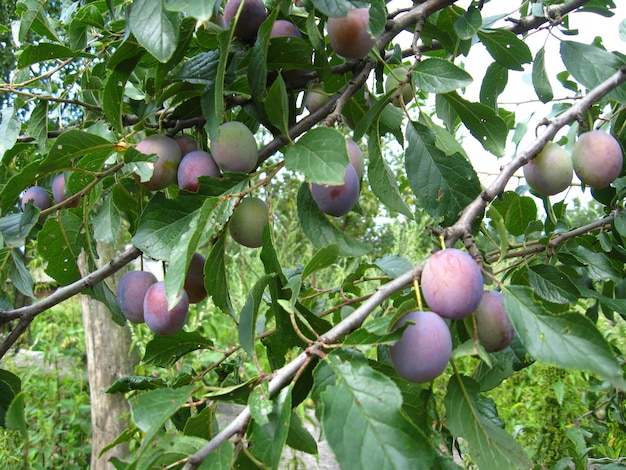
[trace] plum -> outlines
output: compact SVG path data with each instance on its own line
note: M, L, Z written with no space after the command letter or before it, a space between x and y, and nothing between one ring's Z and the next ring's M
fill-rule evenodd
M63 173L56 175L51 184L52 194L54 199L56 203L61 203L70 197L65 180L65 176ZM77 198L67 205L67 207L77 207L80 203L80 198Z
M424 267L421 278L421 286L423 295L431 310L445 318L458 319L466 317L476 310L481 300L483 292L483 279L480 267L468 253L455 248L447 248L434 253L427 261Z
M174 137L174 139L179 146L181 153L182 158L187 154L194 150L198 150L198 143L196 139L190 136L186 135L179 135Z
M357 143L352 139L348 138L347 143L350 162L355 169L360 180L362 176L364 168L364 160L363 155Z
M146 292L143 302L144 318L147 325L155 334L163 336L171 335L181 330L186 322L187 316L189 309L189 301L187 293L183 290L181 300L172 309L168 309L168 304L165 291L164 281L160 281L151 285Z
M262 246L263 242L263 233L265 225L269 222L269 210L267 204L259 198L255 197L245 197L235 209L229 221L229 231L233 239L240 244L248 247L255 248Z
M311 184L310 187L312 196L315 202L321 211L332 216L339 217L348 214L358 201L360 186L358 173L352 163L348 163L344 175L344 184L336 186L331 185Z
M356 59L365 57L373 47L375 42L368 30L370 16L368 7L349 10L346 17L328 18L328 35L331 47L339 55L345 58L352 58Z
M138 270L128 272L123 276L118 285L116 294L118 306L126 318L133 323L144 323L144 298L149 287L157 282L157 278L151 272Z
M623 164L623 153L620 143L609 133L599 130L594 130L584 133L579 136L572 148L572 161L574 170L582 182L589 187L596 189L601 189L609 186L621 173Z
M205 287L204 278L204 274L205 258L198 253L194 253L187 271L184 283L184 288L188 296L189 303L198 303L205 299L208 295Z
M198 192L199 180L199 176L209 176L219 178L220 172L218 167L211 155L207 152L200 150L195 150L188 153L182 158L177 171L177 177L178 185L183 189L194 192Z
M307 110L311 113L315 112L325 104L329 100L329 96L324 93L324 89L322 83L313 83L308 91L306 92L304 100L304 104Z
M274 22L270 34L270 38L281 37L293 37L302 38L302 34L295 24L287 20L278 19Z
M256 167L258 158L258 147L254 135L250 129L242 123L237 121L230 121L220 125L218 136L210 141L212 155L219 168L223 171L248 173Z
M481 300L474 314L478 338L480 342L487 352L496 352L504 349L512 342L515 332L514 328L505 309L503 297L500 292L492 290L485 290Z
M52 205L52 201L49 194L43 187L37 186L30 186L24 193L21 199L21 204L22 210L24 210L28 202L32 200L32 204L42 210L49 209Z
M413 100L415 92L413 84L411 79L409 70L405 67L401 66L394 69L387 75L384 88L386 93L388 93L393 90L397 90L397 92L392 99L392 104L397 107L408 104L409 102Z
M234 29L234 36L245 42L253 42L256 38L259 28L267 16L265 6L262 0L232 0L228 0L224 8L223 15L224 24L228 27L236 16L242 2L243 1L243 5L238 19Z
M152 164L153 173L149 181L142 183L146 188L152 191L160 190L165 188L170 184L176 183L177 173L178 168L181 158L181 152L179 144L173 139L166 135L154 134L147 137L137 144L136 150L144 154L156 154L158 158L156 162Z
M411 311L403 316L394 326L394 330L409 322L415 323L407 326L403 333L402 338L390 347L390 357L392 364L399 375L412 382L421 383L431 381L442 374L451 358L452 348L452 338L447 324L440 316L433 312L425 311Z
M573 175L573 166L571 158L563 148L554 142L548 142L537 156L523 166L523 172L529 186L538 193L544 196L550 196L561 192L569 187L571 183Z

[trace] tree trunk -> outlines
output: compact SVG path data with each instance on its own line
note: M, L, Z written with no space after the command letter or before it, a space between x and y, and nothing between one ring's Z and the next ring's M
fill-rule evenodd
M123 394L108 394L104 393L118 378L134 374L135 358L130 354L131 336L128 326L122 327L112 321L111 314L105 305L82 294L81 299L84 325L91 405L92 443L91 470L98 470L114 468L109 462L111 457L123 458L128 455L128 447L120 444L109 450L99 458L98 457L102 449L113 442L128 426L127 418L120 418L130 411L128 402ZM116 254L111 246L99 244L98 249L101 259L105 262ZM117 277L111 278L111 286L117 285ZM81 258L81 263L84 267L86 263Z

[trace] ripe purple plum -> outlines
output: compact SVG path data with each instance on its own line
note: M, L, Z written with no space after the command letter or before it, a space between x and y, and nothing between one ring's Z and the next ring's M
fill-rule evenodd
M151 285L146 292L143 302L144 318L147 325L155 334L163 336L171 335L181 330L186 322L187 316L189 309L189 301L187 293L183 290L181 300L172 309L168 309L168 304L166 296L164 282L160 281Z
M448 248L434 253L427 261L422 272L421 285L423 295L431 310L445 318L454 319L460 319L468 316L475 311L481 300L483 293L483 277L479 266L469 254L456 248Z
M356 171L359 178L359 180L362 176L364 168L364 160L363 155L360 148L356 142L352 139L348 138L347 143L350 162L354 167Z
M123 276L118 285L116 294L118 306L126 318L133 323L144 323L144 298L149 287L157 282L157 278L151 272L138 270L128 272Z
M407 326L403 333L402 338L390 347L390 358L393 365L398 374L407 380L418 383L429 382L442 374L450 360L452 352L452 340L449 328L445 321L436 313L427 311L412 311L403 316L395 325L396 329L408 322L414 323Z
M21 206L23 211L30 200L33 205L37 207L41 210L47 209L52 206L52 201L49 194L43 187L37 186L30 186L24 193L21 199Z
M245 124L237 121L232 121L221 124L219 130L219 134L215 139L211 139L211 153L215 161L220 169L225 172L237 172L248 173L256 167L258 158L258 148L257 143L252 132Z
M156 162L152 164L153 169L153 173L150 179L146 182L142 183L146 188L152 191L160 190L165 188L170 184L176 184L178 166L181 160L181 151L177 142L169 136L157 134L154 134L147 137L137 144L136 150L146 155L156 154L158 158Z
M589 187L596 189L601 189L609 186L621 173L623 164L623 153L620 143L609 133L599 130L594 130L584 133L579 136L572 148L572 161L574 170L582 182Z
M177 175L178 185L183 189L194 192L198 192L199 180L199 176L209 176L219 178L221 174L217 165L211 155L207 152L200 150L195 150L186 154L182 159L178 168Z
M480 342L487 352L496 352L504 349L511 344L515 334L514 328L505 309L503 297L500 292L492 290L485 290L481 300L474 314L478 338Z
M544 196L554 195L561 192L569 187L571 183L573 175L573 166L571 158L563 148L554 142L548 142L537 156L523 166L523 172L529 186L538 193Z
M358 173L352 163L348 163L344 175L344 184L336 186L329 185L313 184L310 185L312 197L321 211L332 216L339 217L348 214L358 201L360 186Z
M198 303L205 299L208 295L205 287L204 278L204 274L205 258L198 253L194 253L187 271L184 283L184 290L187 292L189 303Z
M186 135L179 135L174 137L174 141L175 140L179 146L181 153L182 158L187 154L195 150L198 150L198 143L196 139L190 136Z
M311 85L310 89L306 92L304 102L306 109L311 113L315 112L325 104L329 100L329 96L325 94L323 86L321 83L315 83Z
M267 16L265 6L262 0L228 0L224 8L223 17L224 24L228 27L235 18L243 1L241 12L234 29L234 36L245 42L253 42L256 38L259 28Z
M328 35L331 47L339 55L345 58L350 58L357 59L365 57L373 47L375 42L368 30L370 16L368 7L349 10L347 16L335 18L328 18Z
M273 24L272 29L270 33L270 38L281 37L293 37L302 38L302 34L295 24L287 20L277 19Z
M387 75L385 82L385 92L388 93L393 90L399 91L394 96L391 102L394 106L399 107L408 103L413 100L415 93L414 87L411 79L409 70L405 67L401 66L394 69Z
M63 173L56 175L51 184L52 193L54 200L57 204L61 203L70 197L71 195L68 190L65 179L65 175ZM77 198L67 205L67 207L77 207L80 203L80 198Z
M229 222L229 231L233 239L240 244L252 248L256 248L262 246L263 242L263 233L265 225L269 222L269 209L266 203L258 197L245 197L239 204L234 211Z

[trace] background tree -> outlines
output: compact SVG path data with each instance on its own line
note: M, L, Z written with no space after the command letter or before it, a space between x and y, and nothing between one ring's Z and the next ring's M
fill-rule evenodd
M599 39L588 45L577 40L568 18L582 11L611 16L616 4L590 0L525 2L494 19L483 14L487 3L426 0L418 4L357 0L185 2L160 0L65 2L56 16L41 1L18 1L13 36L17 64L1 91L11 97L1 116L0 226L4 308L0 320L11 329L0 345L2 358L38 315L81 292L106 305L114 322L126 327L127 304L137 297L148 324L131 325L136 336L150 333L137 374L112 382L107 393L127 395L133 420L110 446L129 445L132 454L110 460L118 468L184 468L279 467L284 446L315 454L316 445L297 411L312 404L337 461L345 468L456 468L460 462L484 468L529 468L533 465L582 465L604 451L585 434L565 431L544 446L552 450L569 438L574 450L568 455L527 451L510 433L490 392L534 362L592 373L605 400L620 409L625 388L621 341L602 332L605 319L616 323L624 313L623 162L626 69L623 54L607 51ZM526 124L499 99L515 72L529 70L537 100L553 105L531 139L522 139ZM585 193L599 203L601 218L589 222L573 218L555 187L574 169ZM0 424L26 433L20 378L0 370ZM163 281L140 286L128 297L116 296L111 276L137 258L157 266ZM552 140L574 155L573 165L548 164L545 184L510 186L523 166L550 158L541 152ZM15 294L33 296L33 279L26 266L31 255L43 259L46 273L63 287L32 305L15 309ZM220 173L199 172L197 189L177 186L191 136ZM535 33L559 44L562 72L549 77L545 47L533 52L526 42ZM493 182L482 184L475 169L477 154L506 158ZM462 68L463 57L483 46L492 59L479 78ZM220 400L246 405L236 419L218 429L215 408ZM420 237L392 253L378 247L395 234ZM215 344L221 327L236 330L236 344L224 349ZM120 233L126 244L104 265L102 243L116 243ZM44 198L22 199L31 186L42 187L56 198L53 206ZM500 315L485 332L475 309ZM364 173L347 140L349 135L365 155ZM492 308L482 305L484 288L499 291ZM581 134L599 128L602 138L583 146ZM206 259L201 276L190 272L197 252ZM555 77L573 96L564 99L553 95ZM325 95L314 107L301 93L314 90ZM463 91L482 79L479 102ZM197 288L211 299L190 307ZM434 339L447 346L430 358ZM486 332L508 341L480 341ZM402 162L387 149L400 146ZM91 274L81 273L80 255ZM544 380L553 387L562 375ZM170 138L186 134L187 144Z

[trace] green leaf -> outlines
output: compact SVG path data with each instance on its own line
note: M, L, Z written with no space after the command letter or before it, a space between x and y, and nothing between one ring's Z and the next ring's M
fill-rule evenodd
M464 14L455 21L454 28L460 39L465 40L471 39L479 30L482 25L482 17L480 9L473 5L471 5Z
M106 390L106 393L126 393L135 390L151 390L165 388L167 387L167 383L161 378L156 377L134 376L126 376L119 379Z
M468 442L470 454L478 467L482 470L519 469L527 469L532 468L532 463L522 447L507 433L494 422L491 417L482 413L480 401L484 399L479 392L478 385L470 378L456 374L450 378L447 394L444 401L446 409L449 429L453 436L462 438Z
M287 168L303 172L307 182L320 184L337 185L343 184L346 167L349 162L349 157L346 138L338 129L324 127L317 127L309 131L294 144L287 146L285 154L285 164Z
M28 121L27 131L30 136L34 138L37 143L37 147L40 152L45 153L48 147L48 100L40 100L35 106Z
M199 451L208 442L204 439L192 436L178 435L167 435L150 446L142 448L141 456L136 462L136 468L143 469L172 468L185 459Z
M518 38L516 34L510 31L500 29L489 31L478 31L478 37L485 46L493 58L504 67L515 70L523 71L523 64L532 62L532 54L525 42Z
M621 367L603 337L591 320L581 314L573 313L557 316L545 315L543 306L534 300L532 288L519 286L510 286L504 292L505 307L524 346L530 354L538 360L564 368L578 370L587 370L597 374L621 388L626 388L626 382L622 377Z
M352 239L339 229L330 221L326 215L321 212L313 200L307 184L300 185L297 198L297 210L302 230L316 248L321 248L331 244L335 244L339 246L339 252L341 256L347 256L356 257L364 255L372 250L372 246L368 243Z
M56 34L46 14L48 10L45 6L47 0L19 0L16 5L16 13L20 16L18 37L20 42L28 41L29 32L32 31L45 37L51 41L60 43L62 42Z
M480 91L480 102L494 109L497 109L497 101L498 97L504 90L508 82L508 69L496 62L494 62L488 66L484 77L482 83Z
M228 440L222 444L204 460L197 470L232 470L234 463L234 444Z
M480 103L474 103L463 99L457 94L453 92L442 95L445 99L454 109L470 132L481 144L486 150L501 158L504 154L506 140L508 133L508 129L504 120L490 107Z
M591 250L582 246L578 246L576 249L570 252L576 259L585 265L587 274L592 280L603 281L609 279L619 283L623 278L621 270L616 267L608 256L603 253L591 251Z
M170 11L182 12L200 21L208 21L214 16L215 6L218 2L218 0L204 0L200 1L192 0L166 0L165 4L165 8Z
M94 238L99 241L106 243L113 243L117 240L122 223L121 214L113 202L113 197L109 194L102 199L102 204L98 209L95 217L93 221Z
M320 11L329 17L345 17L350 9L369 7L371 2L366 0L310 0L316 9Z
M437 58L430 58L419 62L412 72L415 85L422 90L433 93L447 93L466 86L470 84L473 80L471 75L448 60Z
M180 21L177 16L165 10L164 5L164 0L136 0L130 5L129 25L131 30L141 45L157 59L161 62L167 62L174 52L178 41Z
M220 59L220 54L219 50L213 50L200 53L190 58L182 64L182 66L175 76L176 79L183 80L195 84L206 84L214 83Z
M383 272L390 277L395 278L405 273L413 268L413 264L409 260L403 256L399 255L389 255L374 261L374 264Z
M86 243L86 240L82 218L71 211L65 210L61 212L57 218L48 218L42 229L38 234L37 239L39 252L47 263L45 272L62 285L67 285L80 279L81 275L77 260Z
M240 313L238 333L239 333L239 341L242 347L251 357L255 355L254 340L256 334L257 318L258 311L263 299L264 292L270 281L274 278L273 273L262 277L255 283L247 297L246 302Z
M532 265L528 271L530 284L537 295L550 302L562 304L575 304L578 300L580 296L580 292L567 274L555 266L546 264Z
M315 272L330 266L334 264L337 260L339 255L339 246L333 244L319 249L309 261L304 268L301 275L301 279L305 279Z
M421 430L412 424L401 411L402 397L400 391L393 381L381 373L374 370L365 361L357 359L343 360L335 355L329 355L325 361L319 363L314 370L315 386L314 395L319 403L316 407L316 412L320 420L325 437L336 456L339 464L342 468L358 468L364 470L409 469L432 468L434 453L428 440Z
M20 130L20 123L15 115L14 109L12 106L8 106L0 111L0 157L3 163L7 163L4 159L7 151L13 148L19 136Z
M205 285L210 296L212 297L214 304L224 312L234 317L233 309L228 288L225 261L225 242L227 234L225 231L214 243L206 260L204 272L205 280Z
M207 349L213 346L213 342L196 332L180 331L174 334L166 336L156 336L148 342L142 362L146 365L151 365L164 368L171 368L180 358L189 353L201 349Z
M6 428L20 431L20 432L25 439L28 433L26 420L25 417L25 397L24 392L20 392L13 398L6 412L5 420Z
M29 45L20 53L18 61L18 68L24 68L36 63L60 59L79 57L94 57L92 54L78 53L67 47L58 44L48 43L41 43L34 45Z
M0 369L0 426L6 427L5 416L15 396L21 392L21 379L14 374L4 369Z
M215 77L204 90L201 96L201 108L206 120L205 128L210 138L215 138L219 132L219 126L224 118L225 103L224 102L224 83L229 55L229 51L231 42L231 35L232 30L226 30L217 35L219 55L216 71L212 77Z
M424 209L429 215L437 220L442 220L444 225L449 225L455 221L464 207L477 197L480 192L480 185L476 174L471 165L465 158L458 154L448 156L438 149L435 142L435 134L428 128L421 123L409 122L406 133L409 144L405 154L405 164L410 187Z
M537 220L537 207L533 199L527 196L521 196L513 191L506 191L502 196L494 200L490 206L488 216L494 219L502 219L509 233L514 236L519 236L524 234L529 224Z
M536 54L532 70L532 82L538 98L544 103L550 102L553 98L553 91L545 67L545 50L543 46Z
M400 328L390 332L393 321L395 320L393 315L388 315L383 317L377 318L369 321L364 325L350 334L343 340L343 346L375 345L373 344L392 344L398 341L402 336L404 329Z
M288 98L286 86L281 74L278 75L269 89L265 104L265 110L272 125L279 129L282 134L288 135L289 125L289 98Z
M290 448L313 455L318 453L318 448L316 440L304 426L298 414L294 411L292 411L286 443Z

